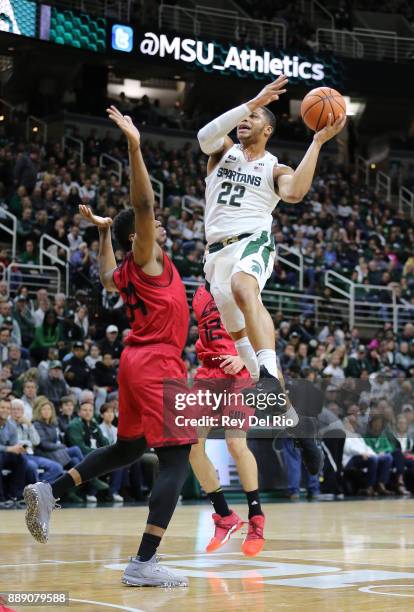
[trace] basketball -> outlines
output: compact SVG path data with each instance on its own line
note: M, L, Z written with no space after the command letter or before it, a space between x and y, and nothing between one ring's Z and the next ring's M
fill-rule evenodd
M342 95L337 91L331 88L325 87L320 87L312 90L305 96L301 104L301 116L306 125L313 131L317 131L325 127L328 121L329 112L333 114L334 122L340 114L346 114L346 104Z

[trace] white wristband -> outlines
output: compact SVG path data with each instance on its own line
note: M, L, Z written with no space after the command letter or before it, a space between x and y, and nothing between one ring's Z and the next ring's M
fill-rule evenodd
M199 130L197 135L201 149L205 154L210 155L222 149L224 142L224 137L236 127L240 121L247 117L250 113L250 110L247 104L244 104L228 111L215 119Z

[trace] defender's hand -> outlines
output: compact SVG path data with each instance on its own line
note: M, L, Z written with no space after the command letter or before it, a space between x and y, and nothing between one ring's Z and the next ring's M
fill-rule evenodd
M336 136L344 127L346 123L346 115L341 113L335 121L333 121L333 114L329 112L327 125L319 131L315 133L313 140L321 145Z
M248 103L250 110L254 110L259 107L266 106L272 102L278 100L281 94L285 93L286 91L285 87L288 81L287 77L282 74L277 80L265 86L255 98Z
M140 133L136 127L133 123L131 117L127 115L123 115L116 107L112 105L107 110L108 115L111 120L120 128L125 135L128 141L128 145L131 150L137 149L140 145Z
M240 357L236 356L229 355L224 357L222 362L220 364L220 368L222 368L226 374L233 375L237 374L242 370L244 366L244 362L242 361Z
M100 229L107 229L111 227L112 223L112 219L109 217L104 217L106 218L100 216L94 215L90 207L85 205L79 205L79 211L82 216Z

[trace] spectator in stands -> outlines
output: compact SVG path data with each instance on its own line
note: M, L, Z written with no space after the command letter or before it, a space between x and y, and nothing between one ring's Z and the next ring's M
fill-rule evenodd
M404 470L404 482L411 491L412 493L414 489L414 438L409 433L409 421L405 413L398 415L394 432L396 443L403 456Z
M102 361L102 357L98 345L94 344L92 344L89 350L89 354L86 356L85 360L91 370L94 370L98 362Z
M100 407L100 414L102 419L102 423L99 426L104 437L108 440L109 444L115 444L117 437L117 430L113 423L115 416L112 404L106 403ZM122 469L116 470L110 474L110 492L112 495L114 501L119 502L123 502L123 498L119 493L125 472L127 472L127 467Z
M116 325L110 324L106 329L106 337L98 345L102 355L106 353L110 353L114 359L119 360L123 349L123 346L118 337L119 333L119 329Z
M22 444L18 443L17 429L14 423L9 420L10 410L10 401L3 398L0 402L0 508L12 507L16 503L21 503L25 482L26 464L24 458L25 450ZM5 491L2 473L3 469L11 470L11 474L9 479L7 492Z
M44 396L39 396L35 403L33 414L33 423L40 437L40 442L36 449L36 454L56 461L66 469L74 467L82 460L83 456L79 448L75 445L68 447L59 440L58 431L58 425L54 405Z
M373 496L377 494L384 495L389 495L390 493L386 487L389 481L391 468L393 463L392 457L390 453L377 453L372 447L375 443L368 444L368 439L365 440L357 431L358 423L358 411L350 410L347 417L343 420L346 431L346 437L343 456L343 466L345 471L356 470L360 473L361 479L363 469L367 469L367 482L366 487L360 488L358 493L362 495Z
M25 418L29 421L32 421L34 405L36 401L37 397L37 383L32 380L26 380L23 384L23 394L21 399L23 403L24 413Z
M355 378L359 378L363 369L369 369L369 365L367 361L366 350L365 345L359 345L358 350L356 355L349 358L348 365L345 372L346 376Z
M10 335L11 341L19 346L21 345L21 333L20 328L17 321L13 319L11 315L12 311L10 302L6 301L0 301L0 327L7 327L10 331Z
M37 254L35 251L34 244L33 240L27 240L25 244L25 251L22 252L19 258L19 261L24 264L38 265L39 262Z
M40 378L39 385L39 391L41 395L45 395L54 405L59 405L61 398L69 393L69 388L63 376L62 363L58 360L50 361L48 368L48 374Z
M61 464L46 458L34 454L34 449L40 442L39 434L33 424L24 415L24 409L23 402L19 399L13 399L11 403L11 411L10 420L16 425L18 444L22 445L26 452L25 458L27 467L26 476L26 481L30 483L34 483L40 480L51 483L64 473ZM40 477L38 469L44 470Z
M39 361L47 356L47 354L49 347L56 347L62 338L62 329L55 312L52 308L45 313L43 323L35 329L35 336L30 348L31 355Z
M67 442L66 433L67 433L67 429L70 423L75 416L74 413L74 400L72 396L68 395L61 398L60 405L60 410L58 416L58 423L61 434L62 441Z
M109 442L102 433L97 423L94 418L94 406L90 403L81 403L78 414L70 423L66 433L69 443L80 448L82 452L85 456L97 448L107 446ZM90 483L90 492L87 497L87 501L92 502L97 502L94 491L107 491L109 488L107 484L98 479L93 479Z
M295 446L294 441L290 438L283 438L283 456L287 474L288 484L288 490L290 501L297 501L300 496L300 485L303 476L306 480L307 496L308 502L318 498L320 493L319 480L319 475L311 475L302 463L301 451Z
M5 363L10 366L12 374L11 379L13 381L17 379L20 375L27 371L30 367L30 360L22 358L21 348L17 344L12 344L9 346L8 359L9 360Z
M9 357L9 345L11 338L10 330L6 327L0 327L0 365L2 365L8 361Z
M101 406L105 403L110 394L117 390L118 385L117 380L117 371L114 365L114 359L111 353L103 353L102 361L98 361L93 372L93 378L96 389L96 397L95 404L96 410L100 410Z
M366 443L376 454L378 461L381 461L385 465L383 478L379 480L376 489L379 494L387 496L391 494L387 487L389 481L390 471L394 463L392 454L394 450L394 446L385 432L385 420L383 414L376 414L371 417L368 427L367 433L364 439Z
M21 153L18 155L14 169L14 181L17 186L23 186L29 195L34 188L36 183L38 170L39 170L39 165L38 161L39 159L37 151L33 150L29 153Z
M91 371L85 360L86 350L82 341L76 341L73 345L72 350L73 356L65 363L64 376L71 389L79 400L82 389L90 389L92 385Z
M28 306L27 298L23 295L19 295L15 301L13 311L13 319L19 324L22 340L22 346L28 348L33 341L35 330L35 322Z

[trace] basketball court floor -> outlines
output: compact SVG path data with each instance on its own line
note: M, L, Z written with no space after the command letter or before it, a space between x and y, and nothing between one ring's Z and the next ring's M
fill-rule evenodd
M51 539L47 545L36 544L24 529L24 511L1 511L0 516L0 591L68 591L70 599L69 607L82 612L118 610L137 612L202 610L208 612L251 610L258 612L276 610L317 610L321 612L414 610L414 500L391 500L300 503L270 503L264 505L267 521L265 550L258 558L248 559L239 552L243 535L240 531L226 547L211 555L204 554L204 548L211 534L211 510L209 504L183 505L178 508L160 553L164 555L163 562L185 573L190 579L189 589L158 589L125 587L119 581L129 555L135 554L147 511L145 507L65 509L56 511L53 516ZM36 611L45 609L51 612L67 609L63 607L14 606L15 610ZM246 506L235 504L234 508L245 518Z

